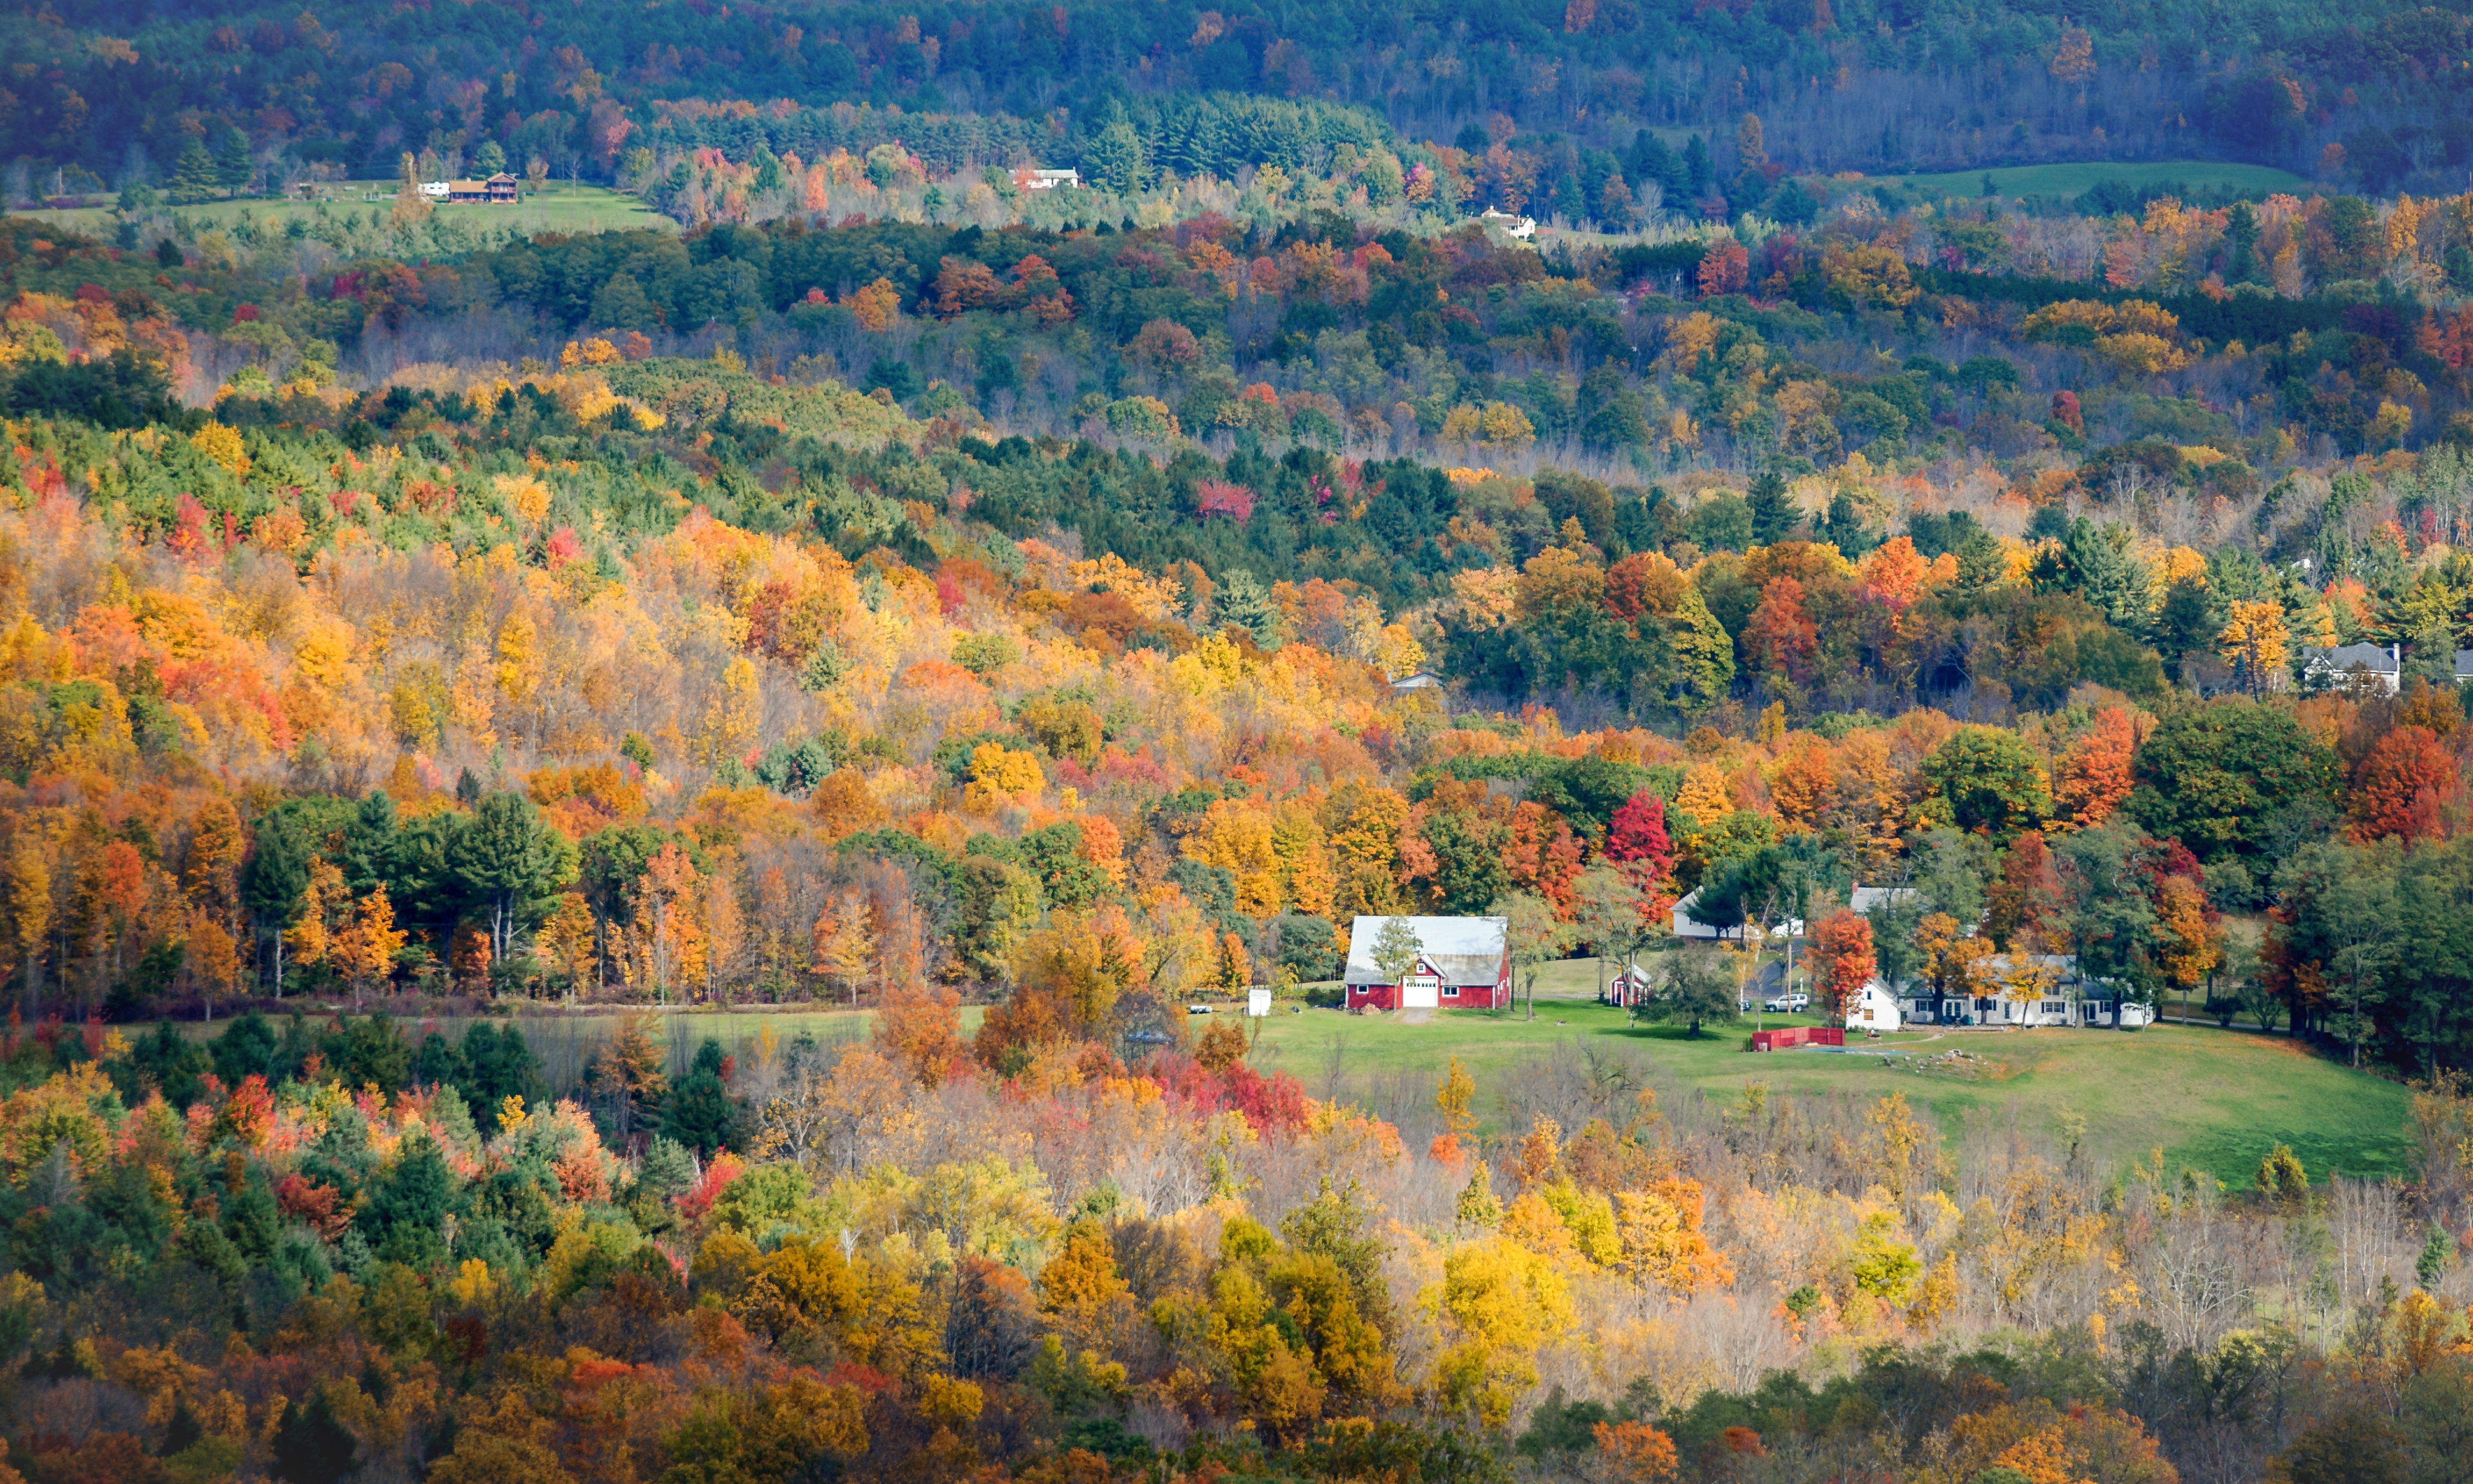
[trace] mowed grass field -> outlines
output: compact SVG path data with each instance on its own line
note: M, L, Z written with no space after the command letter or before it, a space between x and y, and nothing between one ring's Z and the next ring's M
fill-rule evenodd
M1622 1011L1596 1003L1597 961L1581 959L1547 965L1539 977L1536 1014L1443 1012L1427 1024L1282 1004L1262 1026L1252 1063L1260 1071L1287 1071L1318 1095L1335 1084L1350 1093L1438 1078L1456 1055L1479 1083L1478 1114L1497 1127L1505 1113L1501 1090L1525 1067L1574 1039L1627 1050L1645 1061L1650 1078L1669 1098L1687 1091L1732 1103L1752 1081L1784 1094L1906 1095L1933 1112L1954 1138L1971 1110L2054 1128L2065 1111L2081 1114L2099 1158L2117 1167L2163 1150L2167 1169L2199 1168L2239 1188L2276 1144L2292 1146L2316 1181L2336 1172L2358 1177L2410 1177L2409 1093L2402 1086L2347 1068L2281 1036L2164 1023L2132 1034L2098 1030L1959 1031L1926 1028L1860 1043L1848 1051L1744 1052L1754 1017L1693 1040L1672 1025L1627 1026ZM705 1007L660 1013L663 1036L682 1064L708 1036L745 1058L767 1023L786 1045L804 1034L826 1045L866 1038L873 1012L843 1009L725 1010ZM553 1085L567 1084L621 1019L617 1011L516 1017ZM469 1017L402 1018L411 1040L432 1027L459 1039ZM1961 1072L1920 1062L1954 1049L1981 1062ZM1812 1017L1761 1015L1767 1027L1820 1024ZM975 1033L984 1010L963 1007L962 1034ZM348 1004L306 1003L305 1013L348 1012ZM1240 1015L1238 1003L1218 1002L1212 1017ZM182 1029L207 1037L222 1030L188 1021Z
M2271 167L2224 161L2185 160L2172 161L2077 162L1990 169L1997 192L2005 199L2028 196L2075 197L2103 180L2118 180L2136 188L2171 182L2190 187L2234 191L2259 197L2277 192L2307 193L2311 183L2294 174ZM1984 170L1879 178L1889 183L1906 187L1928 197L1954 195L1971 198L1981 195Z
M579 232L636 228L677 231L679 223L645 206L639 200L606 187L556 183L512 206L440 203L436 209L444 218L492 228L513 223L528 234L545 231ZM319 203L332 213L375 211L382 217L391 209L396 184L391 181L320 184L320 203L261 198L163 208L205 226L228 227L246 211L264 228L278 230L291 218L314 219ZM99 207L65 210L30 210L19 215L58 223L85 233L108 237L116 223L112 211Z
M2313 1175L2409 1176L2408 1090L2319 1057L2283 1039L2205 1027L2156 1026L2133 1033L2065 1030L1904 1033L1843 1053L1802 1050L1757 1054L1742 1050L1751 1021L1691 1040L1676 1026L1627 1027L1618 1008L1540 998L1533 1022L1519 1009L1500 1014L1444 1013L1425 1025L1323 1010L1271 1017L1254 1055L1258 1068L1288 1070L1313 1089L1337 1060L1350 1081L1409 1072L1438 1077L1456 1055L1478 1081L1480 1113L1500 1115L1501 1088L1524 1066L1573 1037L1629 1047L1647 1060L1653 1083L1730 1103L1756 1080L1777 1093L1849 1093L1868 1099L1897 1090L1934 1112L1952 1137L1971 1109L2052 1125L2066 1109L2085 1116L2089 1143L2116 1167L2163 1149L2168 1169L2199 1168L2237 1187L2250 1181L2262 1158L2278 1142L2292 1146ZM1970 1076L1913 1066L1902 1051L1925 1056L1959 1049L1993 1065ZM1765 1016L1766 1025L1817 1024L1812 1017Z

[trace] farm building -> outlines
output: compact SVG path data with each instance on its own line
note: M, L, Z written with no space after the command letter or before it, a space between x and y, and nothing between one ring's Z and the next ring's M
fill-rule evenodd
M1894 1032L1901 1029L1904 1017L1900 1003L1880 979L1874 978L1845 1006L1845 1026L1850 1031Z
M1344 979L1347 1010L1379 1011L1447 1008L1490 1010L1507 1008L1513 1003L1506 919L1500 917L1408 917L1400 919L1415 932L1420 950L1416 964L1395 982L1374 961L1377 941L1391 917L1357 916L1353 922Z
M482 180L464 180L448 181L445 197L450 203L516 203L518 200L518 178L503 172Z

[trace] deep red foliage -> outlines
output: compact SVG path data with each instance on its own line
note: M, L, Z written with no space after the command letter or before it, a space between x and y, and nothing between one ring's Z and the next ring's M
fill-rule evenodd
M1196 491L1197 511L1202 516L1224 515L1239 523L1249 520L1259 496L1249 488L1222 481L1204 481Z

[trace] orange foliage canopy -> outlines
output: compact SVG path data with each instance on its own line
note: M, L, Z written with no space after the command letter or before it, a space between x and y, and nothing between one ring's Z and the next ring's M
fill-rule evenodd
M2379 738L2355 771L2354 785L2346 801L2355 839L2365 842L2393 835L2407 843L2437 836L2442 831L2441 805L2456 793L2460 780L2457 764L2430 729L2410 725L2395 728Z
M2055 811L2075 828L2092 828L2107 821L2128 796L2133 786L2132 760L2143 730L2134 713L2122 706L2106 706L2098 712L2093 727L2061 757L2054 768L2053 788Z
M1809 949L1815 997L1828 1007L1826 1012L1834 1018L1842 1018L1847 1009L1877 971L1871 922L1853 911L1839 911L1820 920L1813 927Z

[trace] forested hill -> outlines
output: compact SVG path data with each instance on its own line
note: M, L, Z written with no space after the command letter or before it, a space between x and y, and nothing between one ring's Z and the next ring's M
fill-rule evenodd
M2314 160L2325 142L2461 112L2468 24L2457 11L2367 0L2332 7L2247 0L2061 8L1919 0L1444 0L1401 7L819 4L607 6L287 4L38 6L0 21L15 67L0 93L0 138L36 186L114 188L151 164L158 179L195 139L229 159L390 175L404 150L468 159L492 141L517 169L537 156L560 176L611 177L628 151L672 127L828 109L846 131L861 114L882 137L932 156L939 147L1002 165L1028 156L1069 165L1111 122L1155 135L1172 99L1217 92L1291 103L1357 106L1400 131L1481 150L1507 126L1603 144L1641 127L1713 128L1752 108L1769 120L1769 154L1801 169L1886 168L2219 153L2280 163ZM2442 131L2419 127L2402 151L2449 149Z

